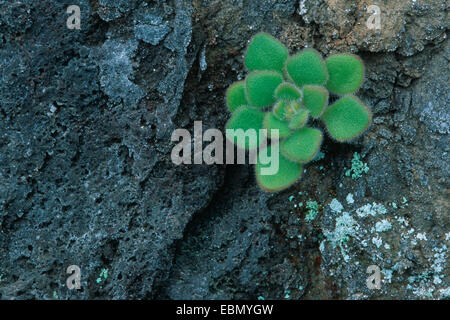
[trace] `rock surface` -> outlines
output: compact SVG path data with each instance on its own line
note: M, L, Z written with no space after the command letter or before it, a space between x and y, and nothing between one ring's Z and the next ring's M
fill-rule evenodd
M381 9L381 30L368 30L368 0L258 0L154 0L142 1L118 0L78 1L81 11L81 30L67 29L67 5L48 0L0 1L0 299L258 299L441 299L450 297L448 264L449 231L449 81L448 8L445 0L396 0L378 3ZM203 121L203 128L223 128L229 115L223 103L225 88L245 74L242 57L248 40L258 31L267 31L285 43L292 54L306 46L314 47L325 56L337 52L355 52L366 62L366 80L358 95L374 111L374 123L365 135L351 145L325 141L323 158L308 165L300 181L284 192L269 194L257 189L252 165L174 165L171 161L171 134L177 127L192 130L194 121ZM81 290L67 290L67 266L79 265L82 273ZM382 271L381 290L367 288L368 266L377 265Z

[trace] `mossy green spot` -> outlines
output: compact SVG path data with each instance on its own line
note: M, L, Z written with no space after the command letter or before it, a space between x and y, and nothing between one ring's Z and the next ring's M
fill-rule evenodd
M261 154L258 154L257 163L255 167L257 181L260 187L265 190L271 192L275 192L287 188L294 183L301 175L303 169L301 164L293 162L287 159L280 153L279 154L278 172L272 175L264 175L262 169L270 167L274 163L263 164L261 160ZM267 149L267 153L269 157L271 157L272 149L271 145ZM266 152L266 150L262 150L259 152Z
M238 108L238 107L248 105L248 104L245 93L245 83L244 81L240 81L231 85L228 89L226 93L226 104L229 110L232 112Z
M309 48L289 58L286 63L286 71L291 80L299 87L301 88L305 85L323 85L327 82L328 76L327 70L324 62L319 52L313 49Z
M357 179L361 177L363 173L367 173L369 170L367 163L362 162L361 159L360 155L356 152L355 152L351 162L352 162L352 167L345 172L346 177L351 175L352 179Z
M305 107L309 110L312 117L316 118L320 117L323 113L328 103L328 99L329 95L327 90L319 86L314 86L308 85L303 87L303 103Z
M244 62L249 71L260 70L274 70L282 72L286 60L288 56L288 49L276 39L268 34L264 33L259 33L253 37L249 44L245 55Z
M371 112L357 97L349 95L351 96L345 96L329 107L327 109L322 116L322 118L331 137L339 141L347 141L352 139L363 133L368 127L371 122Z
M298 130L293 133L287 138L281 142L280 149L282 154L290 160L301 163L306 163L313 160L320 148L323 139L323 135L321 131L314 128L305 127L299 130Z
M260 145L259 136L259 130L263 128L264 113L251 107L243 106L236 109L229 120L226 125L226 129L238 130L242 129L245 134L232 135L226 130L226 137L236 145L241 148L252 149L256 148ZM257 137L252 139L248 137Z
M326 87L330 92L343 95L353 93L359 89L364 79L364 66L362 61L358 56L351 54L336 54L326 58L326 64L329 74L329 78Z
M253 106L258 107L265 107L272 104L276 101L274 94L275 90L283 81L281 74L275 71L254 71L247 76L246 81L246 94L248 102Z

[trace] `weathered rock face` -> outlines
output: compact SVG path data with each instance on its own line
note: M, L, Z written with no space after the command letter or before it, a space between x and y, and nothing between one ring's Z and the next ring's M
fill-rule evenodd
M368 1L303 0L139 1L120 0L78 1L81 9L81 31L66 28L68 2L20 0L0 3L0 299L38 298L83 299L104 298L127 299L183 298L187 299L310 298L399 298L416 299L449 297L448 247L450 242L448 190L449 180L449 58L447 8L446 0L381 1L381 30L369 30L366 26ZM192 130L194 121L203 121L203 128L223 128L229 115L223 103L224 92L231 83L245 75L241 59L248 40L261 29L279 38L292 53L310 45L326 56L336 52L356 52L366 61L366 80L358 95L374 111L374 123L366 134L353 144L338 144L328 139L324 146L324 158L308 165L302 179L288 190L272 195L257 189L252 165L174 165L171 161L171 134L177 127ZM81 290L71 291L66 288L66 267L78 264L82 274ZM381 290L368 289L366 282L369 265L378 265L382 273Z

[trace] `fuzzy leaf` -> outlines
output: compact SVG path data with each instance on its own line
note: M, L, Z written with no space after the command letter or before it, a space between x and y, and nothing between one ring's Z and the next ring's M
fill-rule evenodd
M293 184L301 175L303 169L301 164L293 162L287 159L279 152L279 164L278 173L271 175L262 175L262 168L268 168L272 164L262 164L260 154L258 155L257 164L255 165L256 175L257 181L260 187L265 190L270 192L274 192L282 190L287 188ZM267 150L269 157L271 156L272 148L270 145ZM264 152L266 150L261 150Z
M275 89L282 83L283 79L280 73L273 71L254 71L247 76L246 81L246 89L247 99L252 106L259 107L265 107L274 103L276 100L274 96Z
M302 104L297 100L290 100L292 101L282 99L282 100L277 101L274 105L273 109L273 113L278 119L283 120L290 119L302 108Z
M284 112L285 110L285 118L288 119L292 119L302 108L302 104L298 101L289 101L286 106Z
M323 135L321 131L314 128L305 127L301 129L296 131L287 138L281 142L280 150L282 154L290 160L301 163L306 163L313 160L320 148L323 139Z
M273 110L273 114L280 120L284 120L285 118L285 114L288 103L287 101L283 100L278 100L274 105Z
M283 138L288 136L291 132L287 123L277 118L273 113L269 112L265 114L263 125L264 129L267 129L267 136L271 138L271 134L270 130L273 129L278 129L279 131L279 138Z
M309 48L291 57L287 60L286 67L286 71L289 77L297 86L301 88L305 85L323 85L327 82L328 76L327 70L324 62L319 52L313 49Z
M312 86L308 85L303 88L303 102L306 108L309 110L312 117L316 118L320 117L323 113L328 103L328 99L329 95L327 90L322 87L318 86Z
M331 137L341 142L351 140L364 132L368 127L371 122L372 116L370 111L357 97L349 95L351 96L345 96L329 107L327 109L323 114L322 118Z
M295 114L289 123L289 128L293 130L299 129L305 126L308 120L310 112L306 109L301 109Z
M245 83L244 81L240 81L231 85L228 89L226 93L226 104L229 110L232 112L238 108L238 107L248 105L248 104L245 93Z
M276 39L268 34L264 33L259 33L253 37L247 49L244 60L246 66L249 71L260 70L273 70L282 72L286 60L288 56L288 49Z
M256 140L253 141L247 137L241 137L244 139L239 139L235 136L233 136L226 132L226 137L236 145L241 148L252 149L258 147L260 143L259 138L259 130L263 128L264 113L251 107L243 106L236 109L229 120L226 125L226 129L235 129L233 130L242 129L244 132L250 129L255 129L254 136L256 135Z
M326 58L326 64L329 74L329 78L326 87L330 92L343 95L353 93L359 89L364 79L364 66L362 61L358 56L351 54L336 54Z
M290 83L286 82L283 82L283 83L279 85L275 91L275 97L278 99L291 100L295 100L300 99L302 95L300 90L294 85Z

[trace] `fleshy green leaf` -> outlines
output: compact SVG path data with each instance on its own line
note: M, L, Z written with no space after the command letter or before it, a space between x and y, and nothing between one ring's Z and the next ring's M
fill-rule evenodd
M250 129L254 129L246 133L249 135L245 137L242 133L233 135L226 131L226 137L236 145L241 148L253 149L259 146L260 143L259 138L259 130L263 128L264 113L251 107L243 106L236 109L229 120L226 125L226 129L231 129L236 130L241 129L245 132ZM249 139L249 136L253 136L253 139Z
M273 113L278 119L282 120L291 119L301 108L302 110L302 105L299 100L280 100L275 103L275 104L273 108Z
M292 119L302 108L302 104L299 102L301 101L289 101L286 106L284 112L285 110L285 118L288 119Z
M323 135L321 131L314 128L305 127L299 130L298 130L293 133L287 138L281 142L280 150L282 154L290 160L301 163L306 163L313 160L320 148L323 139Z
M259 33L253 37L253 38L248 46L247 51L245 55L244 62L248 70L252 71L257 70L273 70L282 72L286 60L288 56L288 49L276 39L268 34L264 33Z
M287 123L277 118L273 113L269 112L265 114L263 125L264 129L267 129L267 136L271 138L271 134L270 129L275 129L279 130L279 138L283 138L288 136L291 132Z
M265 107L272 104L276 101L274 94L275 90L283 81L281 74L275 71L254 71L247 76L246 81L246 89L247 99L249 103L253 106L258 107Z
M327 82L328 76L327 70L324 62L319 52L313 49L309 48L289 58L288 59L286 65L286 71L291 80L299 87L301 88L305 85L323 85Z
M322 116L322 118L331 137L341 142L351 140L364 132L368 127L371 122L372 116L370 111L359 99L354 96L348 95L350 96L345 96L332 105L328 107Z
M255 165L256 175L257 181L260 187L265 190L270 192L274 192L282 190L287 188L293 184L301 175L303 169L301 164L293 162L287 159L279 153L279 161L278 172L272 175L263 175L262 168L269 168L271 165L271 163L267 164L261 164L261 154L258 154L257 164ZM267 149L268 156L271 157L272 155L272 148L270 145ZM266 150L262 150L259 152L266 152Z
M323 113L328 103L328 99L329 95L327 90L322 87L318 86L313 86L310 85L303 87L303 102L305 106L309 110L312 117L316 118L320 117Z
M245 106L248 105L248 104L245 93L245 81L240 81L231 85L228 89L226 93L226 104L229 110L232 112L241 106Z
M299 111L294 115L289 123L289 128L293 130L299 129L305 126L308 120L310 112L306 109L302 109Z
M273 110L273 114L280 120L284 120L285 118L285 114L288 103L287 101L283 100L278 100L274 105Z
M283 83L279 85L275 91L275 97L278 99L291 100L295 100L300 99L302 95L300 90L294 85L290 83L286 82L283 82Z
M329 78L326 87L330 92L343 95L353 93L359 89L364 79L364 66L362 61L358 56L351 54L336 54L326 58L326 64L329 74Z

